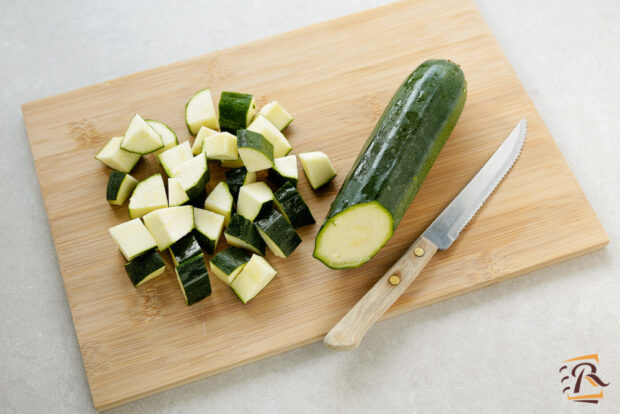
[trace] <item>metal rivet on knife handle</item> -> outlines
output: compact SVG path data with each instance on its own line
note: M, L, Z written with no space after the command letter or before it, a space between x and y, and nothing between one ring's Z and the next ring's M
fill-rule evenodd
M414 249L414 252L415 256L420 257L422 257L423 256L425 252L423 248L419 247L418 247Z
M389 277L389 283L392 285L397 285L399 284L401 280L399 276L395 275L393 275Z

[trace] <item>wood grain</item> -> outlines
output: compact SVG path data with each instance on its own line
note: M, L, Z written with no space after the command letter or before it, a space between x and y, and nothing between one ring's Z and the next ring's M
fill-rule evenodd
M366 333L385 313L417 278L438 250L437 246L425 237L421 235L370 289L345 315L328 333L324 339L325 345L334 350L349 350L357 348Z
M319 340L364 294L481 167L522 116L529 121L528 137L519 161L449 251L439 252L420 276L386 314L391 316L460 294L605 246L608 238L527 95L473 3L460 0L422 0L383 7L25 104L23 114L95 407L102 410L171 387ZM333 271L312 258L313 239L320 225L308 226L299 232L304 242L287 261L266 255L279 273L272 283L248 305L242 305L228 287L212 276L213 296L194 306L186 308L169 260L167 274L135 290L124 273L122 258L106 229L128 219L126 207L108 206L104 196L109 171L92 158L110 137L122 134L134 113L169 123L183 141L189 139L183 119L184 103L196 90L210 85L216 100L223 89L254 93L260 105L277 98L296 118L285 132L297 153L320 149L330 156L339 174L329 187L315 193L302 178L299 189L320 223L351 165L395 89L414 68L427 58L449 58L461 65L468 81L469 95L462 117L392 239L372 261L357 270ZM140 179L160 169L151 155L140 162L134 174ZM213 165L214 177L222 173Z

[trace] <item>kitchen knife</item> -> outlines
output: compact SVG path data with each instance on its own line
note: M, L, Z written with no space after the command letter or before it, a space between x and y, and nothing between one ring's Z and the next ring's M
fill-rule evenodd
M476 175L412 245L405 253L328 333L324 339L325 345L334 350L346 350L356 348L367 331L390 307L416 278L438 250L444 250L450 247L461 231L479 209L510 169L519 156L524 143L527 129L526 119L521 119L515 128Z

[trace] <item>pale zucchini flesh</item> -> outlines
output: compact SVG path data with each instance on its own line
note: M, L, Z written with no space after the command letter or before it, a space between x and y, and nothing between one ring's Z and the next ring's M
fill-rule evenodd
M164 146L161 136L143 119L137 113L130 123L121 142L121 149L138 154L147 154L158 150L164 147Z
M214 212L197 208L194 208L194 213L195 227L194 234L201 247L208 253L212 253L215 251L223 229L225 220L223 216Z
M227 226L230 221L233 205L233 198L229 190L228 184L221 180L209 194L206 199L204 205L204 209L223 215L225 220L223 224Z
M215 130L219 130L219 121L214 108L213 102L209 88L207 88L197 92L186 104L185 113L185 119L187 127L191 134L195 136L203 126Z
M170 207L157 210L147 214L143 218L144 224L155 240L160 251L164 250L184 236L191 232L194 227L194 215L192 206L180 206L176 207Z
M122 223L109 229L109 232L124 257L129 261L142 254L156 247L157 246L156 242L150 233L140 219L136 218L127 222Z
M160 209L168 207L168 201L166 196L166 192L163 180L161 174L155 174L137 184L130 198L128 209L130 218L134 218L141 217L150 212Z
M189 197L176 178L168 178L168 203L170 207L179 206L184 204L189 201Z
M293 120L293 118L288 111L285 110L276 100L267 104L260 110L258 114L263 116L273 124L277 128L281 131L285 129Z
M299 156L304 172L311 186L315 190L325 185L333 179L337 174L333 165L326 154L317 150L316 152L301 153Z
M209 179L209 170L205 154L201 153L182 164L173 171L173 175L179 182L193 204L198 205L202 205L206 191L206 184Z
M273 146L274 158L278 158L286 156L292 149L291 145L281 131L272 124L262 115L258 115L247 128L248 130L256 132L264 136Z
M178 145L178 139L176 133L166 124L162 122L150 119L146 119L145 122L155 130L160 136L162 140L163 147L155 152L156 155L173 147Z
M222 160L220 163L221 167L226 168L239 168L244 166L243 162L240 158L237 160L232 161L230 160Z
M276 275L277 271L262 257L255 254L232 282L230 286L235 293L244 304L248 302L252 299L266 287Z
M273 201L273 193L267 184L262 181L246 185L245 185L240 188L237 204L237 213L249 220L253 221L257 218L269 212L271 209Z
M233 161L238 160L239 156L237 149L237 137L227 132L223 132L204 138L202 145L202 150L206 155L208 159L215 160L224 160Z
M274 166L269 171L268 178L274 185L281 186L287 182L290 182L293 186L297 186L298 180L298 176L297 157L294 155L274 159Z
M203 126L200 129L196 137L192 146L192 151L193 155L197 155L202 152L203 144L204 139L208 137L220 133L217 131Z
M238 149L239 155L245 167L248 171L253 172L268 169L274 166L273 145L261 134L253 131L245 130L238 130Z
M193 156L188 140L182 143L158 154L157 159L164 169L164 170L169 177L174 177L174 171L184 163L192 158Z
M358 266L370 260L393 235L393 215L377 201L353 205L327 220L324 224L316 239L315 244L314 256L331 268L338 269Z
M124 137L112 137L94 158L108 167L121 172L130 173L131 171L141 158L140 154L129 152L121 149L121 143Z

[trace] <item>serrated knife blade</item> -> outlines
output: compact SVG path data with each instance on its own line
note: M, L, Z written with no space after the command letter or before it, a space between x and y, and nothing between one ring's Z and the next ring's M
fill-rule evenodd
M527 130L527 123L525 119L521 119L518 124L476 175L400 258L329 332L323 340L330 349L343 350L356 348L367 331L403 293L429 262L438 250L444 250L450 247L462 230L485 202L511 168L519 156L523 147Z
M462 230L473 217L506 175L520 155L524 143L527 130L527 123L526 119L521 119L516 126L496 151L474 177L442 212L425 231L423 235L437 246L439 250L444 250L450 247Z

